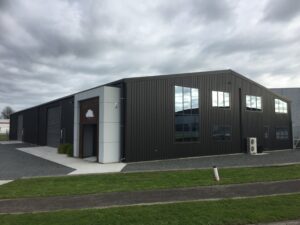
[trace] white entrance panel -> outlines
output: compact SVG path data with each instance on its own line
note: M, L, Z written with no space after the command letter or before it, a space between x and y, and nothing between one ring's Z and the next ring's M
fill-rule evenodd
M99 116L100 114L99 126L100 130L99 131L99 162L104 163L111 163L120 161L120 131L121 125L120 120L121 114L120 99L120 89L112 87L104 87L101 91L100 103L99 108L100 106Z
M98 161L101 163L111 163L120 162L120 132L121 128L120 119L121 112L120 101L120 88L107 86L103 86L79 93L75 95L74 102L74 156L79 158L79 150L80 128L80 101L96 97L99 97L99 120L98 133L99 137L98 156Z

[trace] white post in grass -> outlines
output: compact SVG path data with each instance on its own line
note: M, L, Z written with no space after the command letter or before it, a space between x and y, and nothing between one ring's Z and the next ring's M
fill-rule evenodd
M216 181L220 181L219 173L218 172L218 168L215 166L213 166L213 170L215 179Z

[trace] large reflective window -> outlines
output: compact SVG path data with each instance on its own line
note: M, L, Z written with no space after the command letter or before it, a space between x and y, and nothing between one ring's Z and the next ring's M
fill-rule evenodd
M212 106L215 107L226 108L230 108L230 96L229 92L213 91L212 92Z
M184 87L183 89L184 95L184 110L187 114L188 111L191 111L191 88Z
M183 87L175 86L175 112L178 113L183 113Z
M230 107L230 96L228 92L224 92L224 107Z
M198 89L193 88L191 89L192 101L192 109L198 109L199 107L199 95L198 91L199 93Z
M220 107L224 107L225 106L224 101L224 92L218 92L218 106Z
M218 92L217 91L213 91L212 94L212 106L214 107L218 107Z
M199 90L195 88L183 87L179 86L175 86L175 141L180 142L190 142L199 140Z
M252 111L262 111L262 101L261 97L257 96L254 96L246 95L246 109Z
M257 107L258 110L262 110L262 101L261 97L257 97L256 101Z
M284 114L288 113L288 107L287 103L281 100L277 99L275 99L275 112L278 113L284 113Z

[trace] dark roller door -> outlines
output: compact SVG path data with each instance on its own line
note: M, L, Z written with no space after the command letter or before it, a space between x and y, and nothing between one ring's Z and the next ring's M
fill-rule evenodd
M17 140L22 141L23 137L22 139L23 133L22 135L23 129L23 115L19 115L18 118L17 133Z
M53 147L58 147L60 143L60 134L61 126L60 122L61 112L61 108L59 107L51 107L53 108L49 108L47 114L47 145Z

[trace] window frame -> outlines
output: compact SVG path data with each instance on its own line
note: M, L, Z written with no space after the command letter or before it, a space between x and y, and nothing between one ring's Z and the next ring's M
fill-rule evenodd
M275 98L274 101L274 110L276 114L289 114L289 107L288 102L282 100L278 98ZM280 104L286 105L286 109L284 111L280 111L282 107L282 105ZM276 105L276 100L279 103L277 104ZM278 108L277 106L278 104Z
M200 88L196 87L189 87L181 85L175 84L173 87L173 99L174 103L173 108L173 144L187 144L200 143L200 136L201 138L200 129ZM183 139L183 141L177 141L176 138L176 113L175 109L176 105L176 96L175 98L176 92L176 87L178 87L182 88L182 108L184 112L184 88L190 88L190 95L191 99L190 104L191 110L193 110L193 96L192 89L197 89L198 91L198 113L196 114L188 114L184 114L184 113L180 115L180 114L177 116L188 116L192 117L193 116L197 116L198 122L198 135L197 140L188 141L184 140L184 136Z
M220 91L212 90L211 93L211 107L214 109L218 109L231 110L231 106L232 102L231 97L231 92L227 91ZM228 93L229 97L229 107L224 106L220 106L218 105L219 103L219 93L223 93L223 100L224 98L223 102L225 105L225 99L224 94L227 93ZM217 94L217 106L214 106L213 96L213 92L216 92Z
M290 141L290 135L289 128L287 127L276 127L275 130L275 137L276 141ZM279 130L286 130L287 132L287 138L276 138L278 137L277 135L277 131Z
M250 112L254 112L261 113L265 110L262 109L264 109L263 98L262 96L250 95L252 94L246 94L244 100L245 98L245 111ZM251 97L256 97L256 108L257 106L257 97L259 97L261 101L261 109L255 108L248 109L247 104L247 97L250 97L250 105L251 103Z
M211 131L211 137L213 141L218 142L232 142L232 126L230 125L213 125ZM227 140L214 139L213 135L214 127L217 127L215 126L222 127L228 127L230 131L230 138L231 139Z

